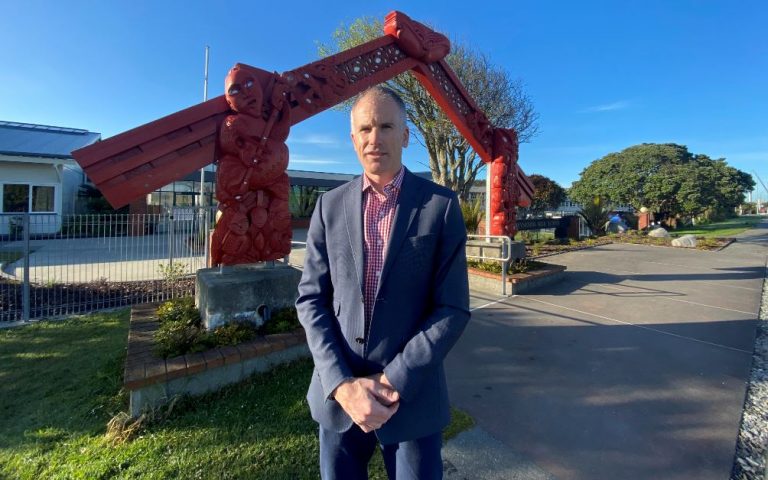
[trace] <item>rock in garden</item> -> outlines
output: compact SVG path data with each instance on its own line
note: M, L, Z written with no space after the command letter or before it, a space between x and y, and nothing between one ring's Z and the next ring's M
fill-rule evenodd
M667 230L662 227L659 227L650 231L649 230L648 236L652 237L661 238L668 237L670 236Z
M689 234L680 237L672 240L671 244L676 247L695 248L697 244L696 236Z

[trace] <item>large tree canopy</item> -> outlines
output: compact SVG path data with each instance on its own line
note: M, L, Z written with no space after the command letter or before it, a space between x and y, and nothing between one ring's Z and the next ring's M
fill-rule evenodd
M638 209L645 206L652 211L668 215L698 216L703 214L724 213L734 209L743 202L744 194L755 186L750 175L728 165L724 159L712 159L706 155L690 153L685 146L673 144L642 144L630 147L618 153L612 153L591 163L581 174L580 179L574 183L569 192L572 199L584 204L599 196L611 203L627 203Z
M554 210L560 205L565 198L566 194L565 190L556 182L545 176L537 174L528 175L534 187L534 194L531 205L529 208L532 213L540 213L547 210Z
M446 186L457 192L461 198L466 198L478 172L485 165L428 93L412 75L404 73L387 82L388 86L397 92L406 104L408 118L417 131L412 131L416 140L425 147L429 155L429 167L436 182ZM473 99L494 126L517 129L520 142L527 142L536 134L538 114L534 110L531 100L524 92L522 82L511 78L505 70L492 64L486 56L470 49L466 45L452 41L451 51L446 60ZM383 31L381 21L366 17L356 20L348 27L341 25L332 35L334 45L319 45L319 54L324 57L353 47L381 36Z

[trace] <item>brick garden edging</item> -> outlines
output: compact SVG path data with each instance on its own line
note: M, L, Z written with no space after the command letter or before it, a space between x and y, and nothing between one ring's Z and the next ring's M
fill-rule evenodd
M525 293L534 289L560 281L565 275L566 267L561 265L548 264L544 267L524 273L511 274L507 276L508 285L507 290L507 295L517 295ZM501 293L501 275L469 267L468 269L470 289L496 295Z
M142 304L131 308L127 353L124 374L124 385L130 393L130 403L129 412L132 417L138 417L145 408L155 408L167 402L175 396L184 394L197 395L217 390L226 385L239 382L254 373L268 370L276 365L309 355L304 329L300 328L290 333L272 334L233 346L218 347L202 352L165 359L155 354L154 334L159 324L156 313L158 304Z

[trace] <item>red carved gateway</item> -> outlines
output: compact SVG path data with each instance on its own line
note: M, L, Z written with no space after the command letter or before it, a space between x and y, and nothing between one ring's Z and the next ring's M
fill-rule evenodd
M395 10L385 18L384 36L351 49L279 75L238 63L227 75L224 95L73 152L74 157L112 205L119 207L219 160L216 190L221 215L214 232L211 249L213 264L231 265L278 259L290 253L291 236L288 203L289 184L286 172L289 156L286 142L290 127L399 74L410 70L428 91L489 168L491 179L490 204L491 234L514 236L515 232L515 207L530 205L534 187L518 166L518 142L515 130L495 128L475 104L444 59L450 48L449 39Z

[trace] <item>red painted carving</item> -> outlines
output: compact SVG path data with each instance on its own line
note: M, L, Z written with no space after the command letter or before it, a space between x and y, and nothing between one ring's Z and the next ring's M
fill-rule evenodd
M517 137L514 130L494 129L487 118L477 106L444 60L440 60L428 65L418 65L412 71L429 92L484 162L491 164L489 169L492 181L490 208L491 228L489 234L514 236L516 229L515 223L516 213L515 206L528 206L533 195L533 186L517 165Z
M290 129L290 108L285 94L286 86L279 75L238 63L229 73L225 82L225 97L230 107L235 113L226 117L219 132L219 167L216 192L220 203L221 216L212 238L212 263L229 265L279 259L289 254L291 243L290 214L288 206L289 180L285 172L288 164L288 148L285 143Z
M491 235L514 235L516 218L516 204L520 194L518 184L517 174L518 142L516 132L512 129L493 129L493 141L492 154L494 158L490 168L491 180L490 214L491 222Z
M394 11L385 16L384 33L397 39L397 44L408 55L424 63L432 63L445 57L450 52L450 42L446 37L413 20L402 12Z
M386 17L383 37L280 75L240 64L231 69L226 81L226 94L77 151L72 154L114 207L121 206L215 161L218 153L219 167L216 190L221 212L212 241L213 263L232 264L277 259L289 253L291 236L288 203L289 182L285 172L288 162L287 138L290 127L373 86L409 70L418 78L484 162L490 163L492 234L515 235L515 206L529 205L533 192L533 186L517 165L517 138L514 131L494 128L475 104L444 59L451 47L447 38L400 12L392 12Z

